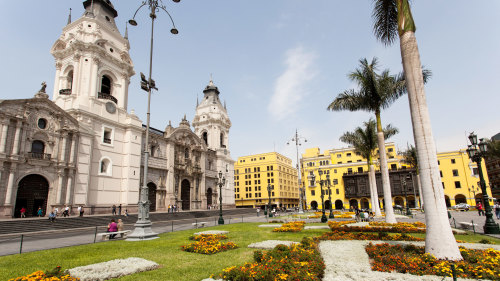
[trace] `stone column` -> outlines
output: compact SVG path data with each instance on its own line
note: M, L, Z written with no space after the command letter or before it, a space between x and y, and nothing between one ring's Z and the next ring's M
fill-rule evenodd
M15 167L16 166L11 166L10 172L7 185L6 197L5 198L5 204L6 206L10 206L11 205L11 201L12 195L14 188L14 179L15 173L14 175Z
M13 148L12 155L18 155L19 145L20 140L21 128L22 123L21 121L17 121L16 126L16 130L15 135Z
M63 184L64 174L61 172L59 172L58 175L59 179L58 180L57 195L56 204L61 204L62 196L62 192Z
M0 142L0 153L6 153L6 144L7 137L8 123L3 123L1 124L0 125L2 126Z
M66 196L65 203L66 205L70 205L71 201L71 192L73 188L72 189L73 182L73 178L72 176L68 176L68 180L66 188Z
M70 152L70 156L69 163L74 163L74 158L76 143L76 134L74 133L73 132L71 145Z
M65 162L66 160L66 151L68 139L68 134L65 132L61 134L61 137L63 142L60 156L59 158L61 162Z

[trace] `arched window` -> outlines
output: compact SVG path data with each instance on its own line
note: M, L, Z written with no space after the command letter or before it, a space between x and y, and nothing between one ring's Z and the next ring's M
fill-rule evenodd
M31 150L33 158L37 158L41 159L43 158L45 146L43 142L39 140L33 140Z
M185 158L188 159L189 157L189 149L187 148L185 148Z
M112 174L112 166L111 162L109 158L102 158L99 164L99 175L104 175L111 176Z
M73 70L72 70L68 73L67 78L67 89L72 89L73 83Z
M202 138L206 145L208 145L208 134L207 132L203 132L202 137Z
M103 75L101 79L101 88L100 93L103 94L111 95L111 90L112 80L107 75Z
M220 136L220 147L225 148L224 141L224 133L221 133Z

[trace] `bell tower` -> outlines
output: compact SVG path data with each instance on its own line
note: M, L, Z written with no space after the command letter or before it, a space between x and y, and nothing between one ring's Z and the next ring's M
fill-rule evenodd
M60 36L54 44L51 50L56 62L56 71L53 96L53 101L62 108L66 110L77 109L93 111L94 107L102 108L109 112L117 109L126 111L128 103L128 88L130 77L134 75L133 64L129 55L130 48L128 39L120 34L116 25L115 20L118 14L109 0L87 0L82 3L86 11L81 17L73 22L68 21Z

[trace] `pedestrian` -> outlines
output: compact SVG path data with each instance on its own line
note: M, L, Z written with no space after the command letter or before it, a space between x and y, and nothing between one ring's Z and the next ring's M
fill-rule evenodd
M116 215L116 205L113 204L112 209L112 215Z
M48 217L50 221L50 222L54 222L56 218L56 215L54 211L52 211L49 215L49 217Z
M500 200L497 199L496 202L493 207L495 215L496 215L497 219L500 219L500 202L499 202Z
M80 205L78 209L79 215L81 217L83 217L84 213L84 206L82 205Z
M129 216L128 209L125 209L125 216L128 217Z
M55 207L53 210L54 213L57 218L57 216L59 211L58 207Z
M123 204L119 204L118 211L118 215L120 215L121 217L122 205Z
M483 213L483 207L481 202L477 202L479 203L476 205L476 207L478 211L479 216L481 216Z
M63 212L63 216L66 217L66 216L70 216L69 212L70 210L69 206L65 206L65 208Z
M111 221L108 225L107 228L107 232L117 232L118 228L117 230L117 223L116 225L115 219L111 219ZM110 238L108 239L115 239L113 238L117 235L115 234L110 234Z
M25 212L26 214L26 210L24 206L20 209L20 216L21 218L25 218L26 217Z
M42 217L43 215L43 211L41 207L39 207L37 211L37 213L38 217Z
M260 214L260 208L257 208L257 215L259 218Z
M117 228L117 230L118 232L123 231L124 224L123 223L122 219L118 219ZM124 233L119 234L121 235L121 239L122 237L123 239Z

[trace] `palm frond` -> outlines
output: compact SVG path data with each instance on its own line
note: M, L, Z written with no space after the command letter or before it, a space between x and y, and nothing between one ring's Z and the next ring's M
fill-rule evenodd
M372 14L372 18L374 21L374 25L373 30L375 35L377 39L387 46L392 44L398 36L398 21L397 17L398 13L396 0L374 0L374 8Z
M352 89L351 90L347 90L337 96L333 102L327 107L328 110L333 111L349 110L350 111L366 110L365 106L366 102L364 96Z
M384 135L384 139L386 139L386 140L395 135L400 131L395 127L394 127L390 124L388 124L383 130Z

